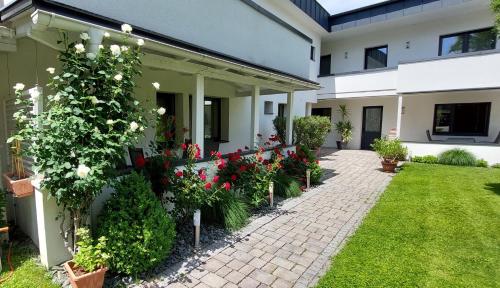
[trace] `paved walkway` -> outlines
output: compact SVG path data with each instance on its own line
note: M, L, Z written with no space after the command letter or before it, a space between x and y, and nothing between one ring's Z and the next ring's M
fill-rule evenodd
M309 191L300 197L285 202L275 213L258 218L240 232L240 236L235 242L206 248L204 254L162 273L154 282L159 287L306 287L313 286L328 268L331 256L337 253L347 239L354 231L389 182L392 176L379 170L380 162L373 152L352 150L324 150L320 165L326 170L324 184Z

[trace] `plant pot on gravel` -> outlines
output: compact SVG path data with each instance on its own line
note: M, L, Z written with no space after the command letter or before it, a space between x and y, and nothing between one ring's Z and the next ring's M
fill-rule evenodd
M100 288L103 286L105 274L108 268L104 267L105 268L100 268L92 272L88 273L84 271L81 267L75 267L75 263L73 261L69 261L64 264L65 269L68 273L71 284L73 288Z

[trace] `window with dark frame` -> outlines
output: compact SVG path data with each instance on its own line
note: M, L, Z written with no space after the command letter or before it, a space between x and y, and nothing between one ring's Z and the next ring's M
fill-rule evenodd
M439 51L439 56L443 56L457 54L479 51L490 50L495 49L496 45L496 34L493 28L486 28L482 29L452 34L440 36Z
M311 115L314 116L319 116L328 117L330 120L331 122L331 108L312 108L311 111Z
M274 114L274 110L273 107L274 109L273 105L274 107L273 101L265 101L264 104L264 114L269 115L270 115Z
M376 47L368 48L365 49L365 58L364 69L372 69L383 68L387 67L388 51L388 45L383 45L385 46L380 46Z
M441 104L436 104L434 112L433 131L434 135L467 136L488 136L489 123L490 119L491 102L483 102L479 103L463 103Z
M310 60L315 61L315 47L313 46L311 46L310 51Z
M321 76L326 75L330 75L331 73L331 55L325 55L320 57L320 68L319 75Z

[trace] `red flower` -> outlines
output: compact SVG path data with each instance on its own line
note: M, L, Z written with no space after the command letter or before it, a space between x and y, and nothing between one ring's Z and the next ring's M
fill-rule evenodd
M211 182L207 182L205 185L205 189L207 189L207 190L212 188L212 183Z
M166 150L165 151L165 155L168 157L172 156L172 154L170 150L168 149Z
M266 159L261 162L265 165L268 165L269 164L269 160Z
M239 167L239 171L241 172L245 172L248 168L247 166L243 165Z
M229 182L225 182L223 185L223 188L227 191L229 191L231 187L230 183Z
M143 168L146 162L143 156L142 155L138 155L135 159L135 161L136 167L140 169Z
M271 171L273 167L272 168L272 164L267 164L267 170L270 171Z
M163 165L164 169L166 169L170 168L171 164L171 162L169 161L164 161Z
M263 162L264 158L263 160L263 157L260 156L256 159L260 162Z
M207 177L204 169L200 169L198 173L201 180L202 178L203 182L204 180L205 182Z
M181 177L183 176L183 171L177 171L175 175L180 178Z
M184 152L187 148L187 146L184 142L181 146L182 150L184 150Z
M220 177L217 175L215 177L214 175L212 182L217 183L218 182Z
M237 180L237 176L233 174L232 176L231 174L231 179L232 181L236 181Z
M167 177L163 177L161 178L161 182L163 185L167 185L169 183L169 179Z

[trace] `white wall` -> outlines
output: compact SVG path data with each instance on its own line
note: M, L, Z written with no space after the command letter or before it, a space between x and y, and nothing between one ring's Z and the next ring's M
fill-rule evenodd
M404 114L402 116L401 139L405 141L416 141L427 142L426 129L432 131L435 104L458 103L485 102L491 102L490 123L488 137L473 137L478 141L493 141L500 131L500 90L492 90L488 91L470 91L439 93L417 94L403 97ZM432 136L433 139L442 140L455 137L449 136Z
M309 51L310 43L246 4L242 1L228 0L213 0L209 1L195 0L153 0L147 1L147 6L143 1L127 0L110 0L106 1L94 0L81 1L77 0L57 0L59 2L134 25L229 55L257 64L267 66L301 76L308 77L309 71Z
M469 9L465 9L458 13L453 13L449 16L422 22L406 21L404 17L398 21L390 25L368 24L374 27L364 32L348 31L344 31L341 37L336 38L332 41L325 41L322 45L322 55L332 54L332 73L340 73L364 70L364 58L365 48L384 45L388 45L388 67L396 67L400 61L409 61L437 57L439 48L439 37L443 35L493 26L493 17L490 11L486 9L475 11L469 13ZM409 41L410 48L406 50L406 42ZM345 59L345 52L349 53L347 59ZM417 17L423 17L422 14Z
M365 98L359 98L322 101L312 106L315 108L332 108L332 123L333 125L341 119L338 109L338 105L345 104L349 112L349 119L353 126L353 139L349 142L348 147L350 149L360 149L361 145L362 122L363 118L363 107L372 106L383 106L382 132L382 136L387 135L391 129L396 128L397 97L369 97ZM336 147L336 141L340 140L340 138L334 130L328 136L324 147Z

